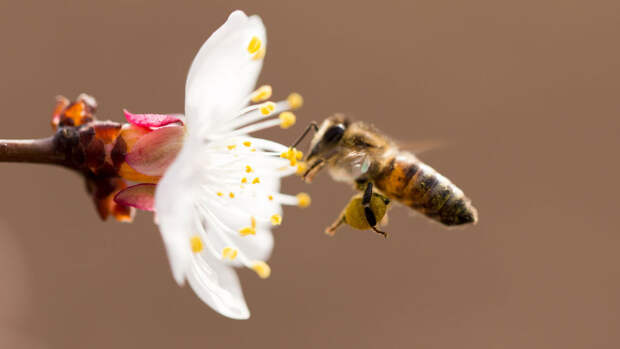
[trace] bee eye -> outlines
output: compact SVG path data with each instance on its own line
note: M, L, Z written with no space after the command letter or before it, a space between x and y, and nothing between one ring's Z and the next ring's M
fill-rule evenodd
M335 143L339 141L342 137L345 131L344 125L340 124L331 127L327 129L323 137L323 140L327 143Z

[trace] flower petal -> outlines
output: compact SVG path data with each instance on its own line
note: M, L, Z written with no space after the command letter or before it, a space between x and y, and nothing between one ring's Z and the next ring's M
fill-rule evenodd
M242 11L234 11L228 19L203 45L195 57L188 74L186 86L185 111L188 125L193 124L189 129L203 138L207 130L214 130L218 126L223 126L222 121L232 118L247 104L247 98L254 88L259 73L262 66L262 59L253 60L247 49L250 42L254 37L260 40L262 46L266 45L266 35L264 25L258 16L247 17Z
M173 161L183 146L184 130L184 126L167 126L155 130L141 137L126 156L126 161L132 168L141 173L150 176L161 176Z
M209 253L204 253L193 258L187 277L189 284L200 299L216 311L225 316L235 319L248 319L250 315L236 273L232 267L226 265L212 257Z
M178 114L133 114L128 111L129 110L123 109L126 119L130 124L142 127L152 128L165 126L174 123L183 123L182 115Z
M121 191L114 197L114 201L120 205L136 207L141 210L154 211L154 196L156 185L152 184L142 183L127 188Z

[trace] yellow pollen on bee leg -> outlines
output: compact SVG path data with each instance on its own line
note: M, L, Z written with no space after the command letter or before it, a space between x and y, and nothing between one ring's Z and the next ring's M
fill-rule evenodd
M292 93L287 97L287 101L291 109L294 110L300 108L303 104L303 98L300 94L296 93Z
M294 125L296 121L296 117L292 112L286 111L279 114L280 123L281 121L280 125L282 129L286 129Z
M271 114L275 109L275 103L271 102L266 102L262 104L259 109L262 115L266 116Z
M252 58L252 60L259 60L265 57L266 51L265 47L261 47Z
M252 184L256 184L260 183L260 180L257 176L252 182Z
M253 37L252 37L248 45L247 50L250 54L253 54L257 52L261 48L262 44L261 40L256 36L255 36Z
M243 144L245 147L249 147L251 146L251 142L249 141L244 141Z
M197 253L201 252L203 249L203 243L200 237L196 236L192 236L190 239L190 247L191 245L192 252Z
M296 151L295 153L295 157L297 160L301 160L303 157L303 153L302 151L294 150Z
M303 193L303 192L296 195L298 202L298 207L302 208L306 208L307 207L311 204L311 200L310 196L306 193Z
M263 85L253 92L251 96L251 101L255 103L264 101L270 98L272 94L272 87L269 85Z
M277 214L273 214L270 219L272 224L272 225L276 226L277 225L281 225L282 221L282 219L281 215Z
M271 269L269 265L263 261L255 261L252 265L252 269L257 273L260 278L265 279L269 277L271 273Z
M228 150L232 150L235 149L236 145L229 145L227 146Z
M238 252L239 251L231 247L227 247L222 250L222 258L225 259L234 260L237 256Z
M247 173L251 173L253 170L251 166L247 165L246 166L245 172Z

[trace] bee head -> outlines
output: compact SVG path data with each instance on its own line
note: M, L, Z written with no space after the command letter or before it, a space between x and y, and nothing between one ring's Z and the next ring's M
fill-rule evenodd
M310 151L306 161L308 165L308 169L303 177L309 183L315 174L320 170L331 157L337 154L338 147L347 129L349 122L347 118L342 114L336 114L323 121L317 132L314 136L310 144Z

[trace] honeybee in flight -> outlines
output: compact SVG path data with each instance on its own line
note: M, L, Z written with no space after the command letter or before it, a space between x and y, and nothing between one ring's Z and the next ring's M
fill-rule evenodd
M477 211L461 190L449 180L421 161L414 154L399 149L395 142L371 126L362 122L351 122L343 114L336 114L324 120L320 127L314 124L316 133L311 141L309 153L306 160L307 168L302 178L308 183L325 166L334 180L352 184L362 193L354 196L338 218L325 232L332 236L343 222L357 229L372 229L376 232L388 236L385 232L378 230L377 225L385 215L391 200L397 201L447 226L452 226L476 223L478 218ZM310 126L297 143L308 133Z

